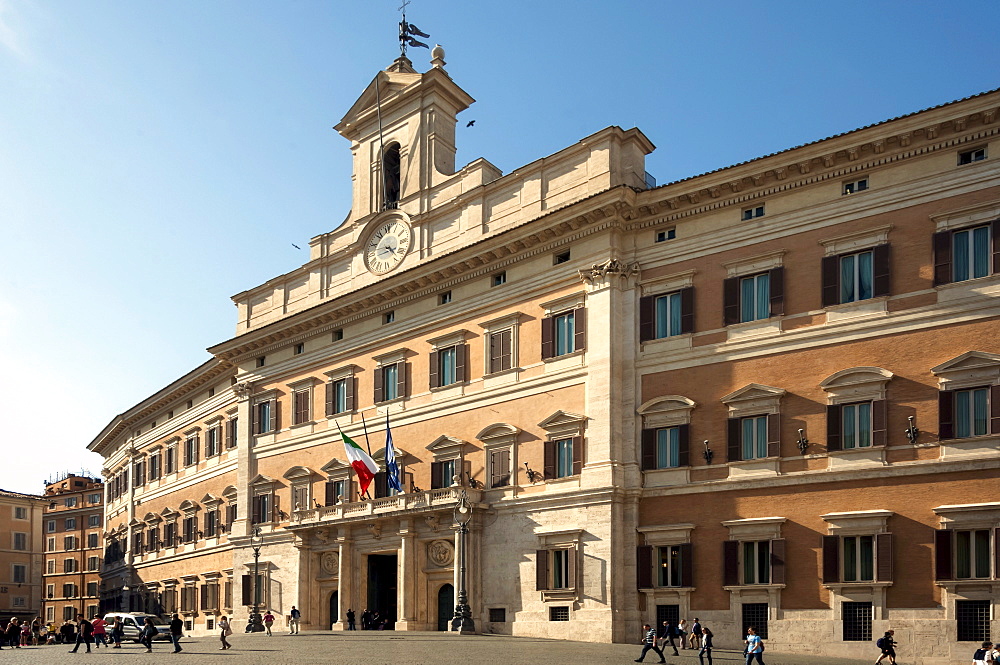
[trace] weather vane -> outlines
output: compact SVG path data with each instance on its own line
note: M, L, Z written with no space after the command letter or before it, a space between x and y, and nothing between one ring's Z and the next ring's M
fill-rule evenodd
M429 48L428 44L422 42L415 39L414 35L424 38L429 38L429 34L423 32L413 24L407 22L405 13L407 4L410 4L409 0L404 0L402 4L399 8L402 16L399 26L399 36L401 56L405 58L407 46Z

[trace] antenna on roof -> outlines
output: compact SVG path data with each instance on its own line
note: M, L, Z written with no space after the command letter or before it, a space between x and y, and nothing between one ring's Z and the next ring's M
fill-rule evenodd
M414 35L424 38L430 38L429 34L423 32L415 25L407 22L405 13L406 7L410 4L409 0L403 0L403 4L398 8L401 13L401 20L399 24L399 37L401 57L405 58L407 46L423 48L429 48L428 44L422 42L415 39Z

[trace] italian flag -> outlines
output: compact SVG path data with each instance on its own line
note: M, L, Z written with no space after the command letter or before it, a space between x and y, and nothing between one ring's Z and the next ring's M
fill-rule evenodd
M349 462L357 474L360 487L360 494L364 494L367 490L374 477L377 472L378 468L371 456L367 453L354 441L341 431L347 457Z

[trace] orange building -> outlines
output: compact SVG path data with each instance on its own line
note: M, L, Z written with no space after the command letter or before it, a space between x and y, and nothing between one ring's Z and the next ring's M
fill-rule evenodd
M5 622L12 617L31 621L40 614L42 602L42 497L36 495L0 490L0 615Z

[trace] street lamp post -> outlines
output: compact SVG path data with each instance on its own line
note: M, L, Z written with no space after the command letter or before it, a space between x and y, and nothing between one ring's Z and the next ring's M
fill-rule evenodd
M468 601L466 574L467 546L468 525L472 518L472 508L466 490L463 488L457 505L454 510L454 518L458 525L459 543L458 561L459 565L459 582L458 601L452 621L452 630L465 634L475 634L475 627Z
M259 611L260 599L259 577L258 576L260 550L263 544L263 536L260 527L256 527L251 533L250 542L254 557L253 596L253 607L250 616L251 628L251 632L262 632L264 629Z

